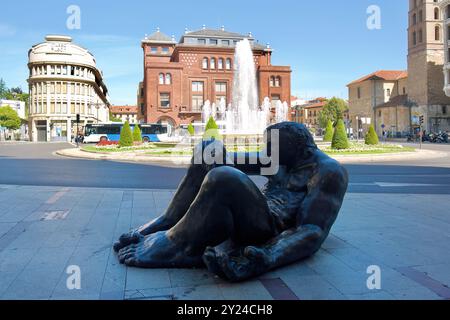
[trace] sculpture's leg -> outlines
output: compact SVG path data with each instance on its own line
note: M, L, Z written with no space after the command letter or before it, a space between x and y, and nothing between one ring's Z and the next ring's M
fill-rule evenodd
M208 173L204 167L200 165L191 165L177 190L166 211L163 215L152 221L140 227L122 235L117 243L115 243L114 248L116 252L125 247L131 244L139 242L143 237L160 231L164 231L169 229L179 222L186 213L196 197L206 175Z
M264 243L276 235L276 230L273 217L270 213L265 197L247 175L235 169L228 167L214 169L208 173L196 198L183 218L172 229L147 236L138 243L121 250L118 255L121 262L131 266L155 268L170 267L191 267L203 265L202 256L208 246L216 246L230 239L243 247L251 244L255 245Z

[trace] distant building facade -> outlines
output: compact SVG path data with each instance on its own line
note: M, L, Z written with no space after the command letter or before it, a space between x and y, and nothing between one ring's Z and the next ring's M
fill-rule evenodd
M21 128L13 132L8 132L11 139L24 140L28 140L28 126L26 122L27 118L26 113L26 103L22 101L0 99L0 107L10 106L14 110L22 121ZM0 132L0 139L2 139L6 132ZM2 130L7 131L6 128Z
M439 5L446 8L442 1L434 0L410 0L409 9L408 48L408 98L412 104L412 116L414 120L420 116L424 116L424 130L436 132L443 130L450 130L450 98L446 96L444 91L445 81L446 77L448 81L448 72L444 73L443 70L445 62L445 58L448 54L448 46L444 46L444 34L448 40L448 30L443 29L443 19L448 17L448 13L446 9L442 10Z
M208 99L211 103L216 103L223 99L227 105L231 103L234 72L234 55L237 42L247 38L252 45L257 73L260 104L268 96L275 104L277 100L291 104L291 68L287 66L273 66L271 62L272 50L269 46L265 46L258 44L251 34L246 36L226 31L223 27L220 31L203 28L202 30L191 32L186 31L179 42L175 42L175 37L170 37L159 31L141 41L144 54L144 80L139 86L138 100L139 112L138 118L141 122L154 123L165 123L175 127L201 121L202 107Z
M321 130L320 125L319 116L320 118L320 113L323 109L327 102L327 98L317 98L307 102L303 105L297 106L296 115L296 122L302 123L306 125L310 129L311 129L317 133Z
M97 68L94 56L87 50L73 43L71 37L63 36L47 36L44 42L33 46L29 52L29 80L30 106L29 115L31 141L71 141L72 137L76 135L74 128L76 127L76 115L79 114L81 119L81 126L93 123L109 121L109 103L107 97L108 90L103 80L102 72Z
M450 0L441 0L440 3L441 16L443 19L443 26L442 30L443 30L442 34L444 43L444 77L445 81L444 86L444 91L447 96L450 97ZM450 113L450 110L446 110L445 114Z
M380 70L354 81L347 85L349 92L349 122L351 127L351 131L356 135L359 130L361 139L367 132L371 124L374 125L377 132L381 137L383 131L390 131L394 136L401 135L405 135L411 130L411 112L407 102L408 86L408 71L399 70Z
M138 107L136 106L111 106L110 109L111 113L115 118L120 119L121 119L124 124L127 120L130 124L135 124L139 123L137 116L138 114Z

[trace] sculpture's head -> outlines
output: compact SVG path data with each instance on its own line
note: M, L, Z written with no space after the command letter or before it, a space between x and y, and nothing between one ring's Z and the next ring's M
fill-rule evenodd
M278 149L280 154L279 157L280 164L290 166L295 165L297 162L308 159L317 149L317 145L315 144L314 139L310 132L305 125L293 122L285 122L273 125L267 128L265 133L269 155L270 156L270 150L275 150L271 147L273 143L279 143ZM275 141L272 141L272 136L273 130L278 130L279 136L279 142Z

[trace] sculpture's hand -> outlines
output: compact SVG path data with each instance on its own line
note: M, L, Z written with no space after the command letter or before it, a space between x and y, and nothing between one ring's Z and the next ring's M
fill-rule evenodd
M270 255L265 248L263 249L251 246L234 253L228 254L217 254L217 262L225 276L231 281L242 281L262 274L269 271L271 268L271 262Z

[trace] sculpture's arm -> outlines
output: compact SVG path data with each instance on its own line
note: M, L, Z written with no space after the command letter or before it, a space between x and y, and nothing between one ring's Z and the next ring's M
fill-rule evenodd
M336 170L327 170L312 178L308 187L308 193L299 209L298 220L298 226L284 232L261 247L250 246L239 252L233 254L219 256L219 263L226 277L232 281L240 281L260 275L273 269L299 261L312 255L318 251L327 237L332 226L336 219L344 198L348 183L347 171L339 166Z
M260 153L228 153L227 158L232 161L232 166L248 175L259 175L262 167L260 159Z
M270 257L269 262L271 269L286 265L301 260L310 256L317 252L327 237L336 219L341 208L348 185L348 175L345 169L336 163L327 167L311 179L308 185L308 192L298 212L297 224L297 228L284 232L261 249Z

